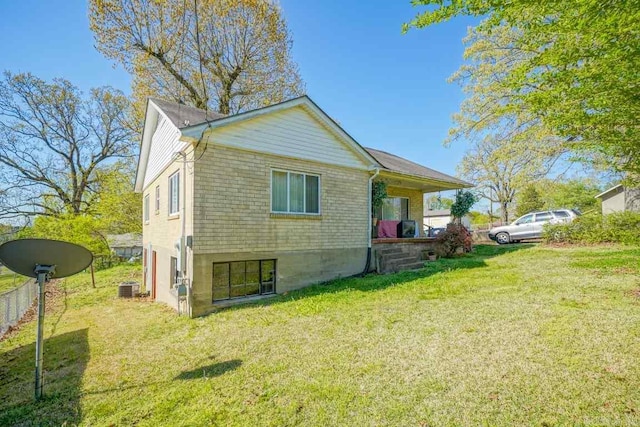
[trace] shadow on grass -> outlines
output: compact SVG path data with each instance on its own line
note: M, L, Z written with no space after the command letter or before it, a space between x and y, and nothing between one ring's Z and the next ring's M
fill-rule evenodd
M487 267L485 260L517 251L530 249L538 245L524 242L519 244L500 245L487 244L483 245L476 245L471 253L452 258L443 258L433 262L425 262L425 267L421 269L390 274L380 275L373 273L363 277L349 277L313 285L268 299L222 308L217 312L240 310L247 307L266 306L298 300L324 294L338 293L350 290L366 292L378 291L393 286L431 276L438 273L457 270Z
M209 378L219 376L229 371L236 369L242 365L242 360L237 359L216 363L206 366L200 367L187 371L182 372L173 379L178 380L189 380L203 378Z
M0 354L0 426L22 425L78 425L81 421L80 390L82 377L89 358L88 333L87 328L45 338L44 347L44 397L39 401L34 401L34 388L35 342Z

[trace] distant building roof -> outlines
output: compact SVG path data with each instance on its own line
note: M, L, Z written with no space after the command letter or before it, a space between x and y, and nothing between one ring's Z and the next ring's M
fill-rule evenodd
M119 248L138 247L142 247L142 235L135 233L124 233L126 234L111 235L107 235L107 240L111 248Z
M602 198L609 193L616 192L614 193L618 193L622 191L623 190L623 186L621 183L610 188L595 196L595 198Z
M424 216L427 217L451 216L451 212L450 209L442 209L434 210L426 209L425 207L424 214Z
M156 98L150 98L150 100L162 110L176 127L180 129L186 127L195 125L209 121L213 121L227 116L211 111L207 111L183 104L163 100Z
M473 184L467 182L454 177L426 167L403 158L383 151L365 147L365 148L382 166L388 170L435 180L444 182L457 184L461 187L473 187Z

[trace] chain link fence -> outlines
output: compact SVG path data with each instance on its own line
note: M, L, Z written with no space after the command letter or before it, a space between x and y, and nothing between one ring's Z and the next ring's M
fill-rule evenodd
M29 279L17 287L7 291L0 293L0 338L12 326L16 324L22 317L32 304L37 296L37 282L33 279ZM19 283L24 280L21 276Z

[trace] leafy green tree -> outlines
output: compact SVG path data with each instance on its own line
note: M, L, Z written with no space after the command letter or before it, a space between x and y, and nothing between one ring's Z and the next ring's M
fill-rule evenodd
M439 196L441 195L431 195L425 199L425 205L430 209L436 210L445 209L450 209L454 202L454 200L450 198L444 197Z
M458 167L458 173L467 180L474 182L479 196L493 203L498 203L502 223L509 223L509 213L518 192L531 182L545 176L558 159L549 153L543 144L534 144L527 146L516 140L509 139L510 135L507 131L506 137L502 138L492 135L473 140Z
M545 209L555 209L562 208L577 209L583 213L591 211L600 211L601 201L594 196L601 192L601 188L597 183L592 180L586 179L574 179L566 181L561 181L543 180L537 184L540 190L541 197L544 202Z
M292 39L278 3L267 0L201 0L197 2L178 0L155 1L151 0L90 0L90 26L95 36L97 49L107 57L120 63L133 74L134 94L138 101L138 110L147 96L153 95L228 114L276 103L303 93L304 86L291 56Z
M478 211L470 211L469 213L470 221L473 226L484 225L488 225L492 223L494 218L492 218L489 214L480 212Z
M534 184L529 184L531 185L526 186L523 191L518 194L516 198L516 208L515 215L519 217L528 213L531 212L540 210L544 208L545 204L541 197L540 193Z
M19 233L19 237L24 238L44 238L62 240L77 244L83 246L91 251L95 255L108 255L110 251L106 237L101 231L99 222L97 218L90 215L82 214L79 215L68 214L57 217L45 216L40 216L35 219L32 227L26 228Z
M489 50L489 45L472 40L468 49L474 49L477 61L475 71L494 68L493 56L498 49L504 52L506 66L494 78L502 90L495 96L486 97L486 110L476 108L477 116L469 115L470 120L480 124L490 115L495 122L525 112L529 118L564 139L568 146L583 158L597 157L616 169L636 173L640 172L640 98L638 94L638 71L640 67L640 44L637 37L640 27L640 0L617 1L604 3L597 0L553 0L541 1L519 0L467 0L453 1L431 0L414 0L413 4L427 8L403 27L405 31L412 27L420 28L445 21L460 15L486 17L472 32L483 40L498 40ZM483 51L490 53L483 57Z
M470 191L465 190L457 191L454 203L451 206L451 215L455 218L459 224L460 221L464 216L470 212L471 208L478 200L476 196Z
M134 135L128 122L130 105L129 100L119 91L109 88L92 89L90 96L84 97L80 91L67 80L59 79L48 82L27 73L14 75L6 71L0 83L0 204L0 218L9 219L24 216L47 216L78 215L88 212L91 207L90 200L97 182L97 171L104 165L115 160L134 156Z
M105 234L142 233L142 195L133 192L135 176L135 164L131 161L121 161L99 170L96 175L96 185L94 197L91 201L91 213L95 218L100 231Z

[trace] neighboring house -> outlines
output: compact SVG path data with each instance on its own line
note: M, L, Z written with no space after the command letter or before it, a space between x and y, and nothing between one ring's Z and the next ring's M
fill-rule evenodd
M371 268L371 229L370 189L373 178L387 181L388 204L399 208L386 213L396 219L415 219L418 230L422 230L423 212L423 193L468 187L468 183L382 151L364 148L305 95L279 104L227 117L178 104L152 99L148 101L135 189L143 194L143 247L144 281L153 298L177 308L179 303L173 285L180 282L186 285L187 295L184 309L192 316L204 315L230 299L284 292L311 284L360 273Z
M142 235L135 233L125 233L127 234L107 235L107 239L110 248L115 255L119 257L128 259L132 257L140 257L143 251L142 244Z
M621 184L615 186L595 196L597 198L601 199L602 203L602 213L605 214L616 212L622 212L627 211L640 212L640 189L631 189L627 188Z
M423 224L425 232L427 232L428 228L445 228L449 223L453 222L454 218L451 213L450 209L440 209L436 210L428 209L428 207L425 207ZM469 229L471 225L469 216L465 215L462 219L462 224Z

